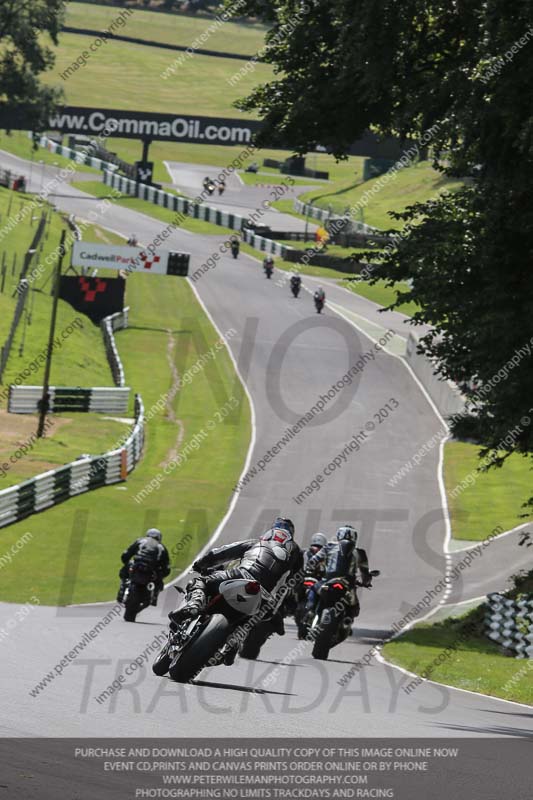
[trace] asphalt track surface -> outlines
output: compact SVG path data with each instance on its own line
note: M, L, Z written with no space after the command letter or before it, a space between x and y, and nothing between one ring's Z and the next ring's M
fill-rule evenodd
M160 736L296 736L443 737L466 736L531 736L532 708L426 682L408 694L404 689L413 677L375 658L342 686L339 682L349 669L390 632L390 628L442 580L452 561L444 555L448 523L439 482L439 448L435 448L393 489L386 482L443 425L429 401L401 359L380 350L350 386L340 391L314 423L303 430L238 494L223 525L216 532L218 544L260 533L278 512L292 517L302 544L318 529L332 535L337 525L348 520L358 527L372 566L382 571L372 590L361 593L362 611L351 638L333 650L327 663L312 660L308 643L299 643L289 621L285 637L272 637L255 663L239 659L234 666L205 670L194 685L182 686L151 675L149 646L165 627L166 613L174 606L176 591L168 587L159 608L145 611L134 626L118 618L105 627L76 660L33 696L29 693L109 610L112 603L64 609L36 607L2 640L2 736ZM267 283L257 262L242 255L236 261L225 257L195 284L195 290L219 330L237 330L229 345L254 404L254 438L247 469L277 442L287 426L308 411L375 343L351 323L376 314L376 306L339 288L328 287L328 299L343 315L326 308L325 316L316 316L309 293L294 301L282 274ZM463 601L502 586L502 580L528 562L513 533L497 540L462 574L447 600ZM158 220L115 206L96 222L127 236L134 230L144 244L152 240L163 227ZM366 430L362 446L307 499L298 505L293 499L342 449L353 434ZM192 252L192 271L214 250L223 237L196 236L182 231L173 233L169 244ZM53 199L59 207L86 219L96 201L65 185ZM380 325L405 334L405 319L398 314L379 315ZM129 677L119 690L100 703L95 699L127 669ZM17 605L0 604L0 628L16 616ZM0 153L1 165L20 168L21 160ZM388 403L396 408L380 423L379 412ZM444 598L434 592L433 608ZM312 281L304 277L305 288L315 288ZM143 666L131 668L137 657Z
M246 217L252 210L261 209L261 218L257 221L268 226L277 231L305 231L305 222L299 218L277 211L274 207L266 211L263 206L264 201L276 199L292 199L299 194L317 188L317 184L303 185L290 185L290 176L263 175L258 177L258 185L245 185L236 172L225 177L226 189L221 196L216 189L214 194L205 198L205 204L227 212L239 214ZM190 197L196 197L202 193L205 176L216 182L221 169L207 165L190 164L181 162L165 162L169 174L176 187ZM308 224L308 231L315 231L318 226L309 219ZM274 196L270 195L272 186L279 186L279 192Z

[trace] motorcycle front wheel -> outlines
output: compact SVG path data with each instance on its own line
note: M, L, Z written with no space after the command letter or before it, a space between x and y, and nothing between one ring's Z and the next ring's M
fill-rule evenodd
M161 677L165 675L169 670L171 659L169 652L169 644L167 643L162 649L156 658L152 665L152 670L154 674Z
M217 614L212 616L199 634L171 663L168 670L171 678L175 681L182 683L190 682L203 668L207 666L210 660L225 643L230 633L231 627L227 619L223 615Z

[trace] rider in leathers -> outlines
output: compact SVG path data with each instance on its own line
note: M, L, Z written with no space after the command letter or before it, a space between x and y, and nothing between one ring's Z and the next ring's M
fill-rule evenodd
M336 534L336 540L328 543L326 550L324 581L341 577L346 579L350 585L350 608L353 618L357 617L360 612L360 606L356 591L356 582L359 576L363 586L371 586L371 578L366 550L356 547L358 534L351 525L347 524L340 527ZM307 609L314 608L317 590L311 590L308 597Z
M156 580L155 605L157 601L157 595L163 588L163 578L169 575L171 570L168 549L161 543L162 535L160 529L150 528L143 537L137 539L122 553L121 558L123 565L119 573L121 584L117 598L117 602L122 602L126 583L129 573L130 561L141 562L153 568Z
M305 578L314 577L322 584L322 579L324 575L328 541L326 535L320 532L316 532L311 538L309 546L303 553L303 564L302 579L295 587L293 596L294 600L292 610L288 612L293 614L299 628L299 638L303 638L304 634L300 628L303 618L308 609L307 600L307 594L308 590L304 583Z
M194 579L187 587L188 591L185 606L169 614L170 619L175 622L186 617L197 617L206 607L206 598L215 594L223 581L250 576L261 584L264 589L274 594L289 576L301 570L303 561L300 547L293 541L294 525L289 519L277 518L270 529L258 539L251 539L221 546L208 552L193 564L193 569L198 572L240 558L239 566L228 569L217 570L208 576Z

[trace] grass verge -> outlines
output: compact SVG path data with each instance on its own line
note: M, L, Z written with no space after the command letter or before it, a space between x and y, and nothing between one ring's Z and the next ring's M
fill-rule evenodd
M116 336L128 383L141 394L149 415L144 458L125 483L91 492L2 530L3 549L8 550L27 530L33 534L30 542L2 572L4 599L23 602L33 593L45 604L62 604L111 599L116 591L120 552L152 524L162 529L167 547L172 553L173 574L177 573L203 545L227 510L247 450L250 431L250 410L225 347L170 400L171 415L161 401L174 385L173 368L181 375L216 344L218 336L198 304L188 283L178 277L135 275L128 277L127 302L131 307L129 328ZM163 463L189 444L189 456L140 504L133 499L163 468ZM233 395L239 404L239 413L233 412L219 423L217 415ZM194 436L206 431L208 420L215 425L200 442Z
M419 624L395 640L385 645L383 653L391 662L422 676L426 675L432 680L460 688L526 704L533 704L532 662L504 656L496 645L483 635L481 619L484 611L475 609L465 616L458 618L450 618L434 624ZM415 694L419 680L412 678L407 680L402 689L408 694Z
M300 199L322 208L331 208L334 213L343 213L348 209L361 206L361 214L357 216L358 220L381 229L397 229L402 227L401 221L391 219L389 211L399 212L417 202L423 202L435 197L444 191L453 191L462 185L460 181L448 179L433 169L429 162L422 162L416 165L399 170L386 183L380 184L385 180L385 176L364 182L356 179L342 179L334 187L330 187L327 191L315 190L300 196ZM365 203L364 194L376 188L375 192Z
M382 307L387 307L396 300L397 292L408 291L409 287L405 282L397 282L394 287L388 286L386 281L380 280L371 285L368 281L350 280L344 280L343 285L351 291L364 297ZM396 310L408 316L412 316L420 307L414 302L402 303Z
M228 22L218 26L214 19L152 12L135 8L132 15L124 17L122 26L114 28L117 35L122 35L188 47L200 36L207 34L207 40L197 46L207 49L253 55L263 46L266 26L259 24ZM117 7L71 2L67 5L66 25L73 27L106 30L119 14ZM181 54L166 52L170 63Z
M446 443L444 451L444 476L450 512L453 521L453 538L479 541L484 539L498 524L504 530L510 530L527 520L521 516L524 512L521 505L531 496L531 469L529 460L517 454L511 455L501 468L493 468L486 472L478 472L480 445L462 442L453 441ZM463 481L468 481L469 485L463 490L453 494L455 488L460 487Z
M93 36L63 33L55 50L56 60L53 68L42 78L47 84L64 86L67 104L101 108L102 104L102 87L105 86L105 103L108 108L134 109L138 111L165 112L176 115L200 113L206 115L235 118L238 114L232 103L248 94L257 83L270 80L273 73L269 64L256 63L253 70L245 73L236 82L231 80L248 62L227 58L196 55L190 59L186 54L109 39L97 52L91 54L90 45L95 41ZM85 66L61 78L85 50L91 55ZM165 79L164 75L180 56L186 56L174 72ZM246 118L252 118L252 114L242 114ZM150 39L148 30L145 35Z

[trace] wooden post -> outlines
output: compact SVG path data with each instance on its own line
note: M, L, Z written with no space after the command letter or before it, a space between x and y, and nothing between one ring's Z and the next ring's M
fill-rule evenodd
M39 407L39 422L37 432L37 438L43 438L45 422L49 404L49 384L56 322L62 264L65 251L64 245L66 232L64 229L61 235L58 260L55 275L55 283L53 289L53 301L50 325L49 337L43 382L43 391Z

